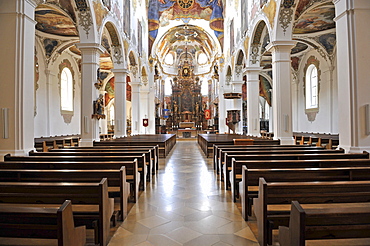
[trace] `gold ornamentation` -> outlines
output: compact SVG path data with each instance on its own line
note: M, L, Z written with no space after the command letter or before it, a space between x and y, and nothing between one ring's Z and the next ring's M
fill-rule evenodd
M178 5L183 9L187 10L191 8L193 6L194 2L194 0L177 0Z

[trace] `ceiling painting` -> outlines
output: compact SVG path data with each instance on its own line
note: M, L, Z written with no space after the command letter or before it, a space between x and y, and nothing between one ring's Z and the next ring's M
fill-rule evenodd
M170 29L168 32L163 35L157 47L156 52L162 61L166 57L168 53L176 53L178 58L180 59L185 57L190 58L197 52L200 51L204 52L208 57L212 57L212 55L215 50L216 45L211 37L201 28L191 25L182 25Z
M333 4L323 4L312 9L301 15L297 21L294 27L293 34L304 34L317 32L335 28L335 24L334 20L335 14L335 9Z
M328 33L330 34L325 34L318 37L318 41L325 49L329 55L332 55L336 44L336 37L335 33Z
M210 22L210 27L214 32L216 36L219 40L222 47L224 30L223 21L224 23L223 14L223 4L221 0L215 0L211 1L207 0L149 0L148 15L149 39L149 50L151 51L152 46L157 36L159 27L162 26L168 25L170 19L171 20L182 19L186 24L191 19L203 19Z
M81 51L74 45L69 48L69 50L73 53L77 55L81 56Z
M309 46L305 44L300 42L297 42L296 46L293 48L292 49L291 54L296 54L301 52L307 49L308 47Z
M46 5L41 5L35 9L35 20L37 21L36 28L38 30L45 33L63 36L75 37L79 35L74 22L71 17L61 11Z
M111 58L109 53L104 53L100 55L100 69L105 70L110 70L114 68L114 66Z
M73 20L75 23L76 21L76 17L73 6L72 7L71 0L59 0L59 4L60 4L64 11L66 11Z

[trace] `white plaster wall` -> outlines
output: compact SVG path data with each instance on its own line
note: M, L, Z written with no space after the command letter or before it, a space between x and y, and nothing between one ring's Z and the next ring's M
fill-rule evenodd
M37 114L35 118L35 137L74 134L80 134L81 96L81 90L80 73L74 59L68 53L64 53L56 59L57 60L50 65L50 71L49 86L47 86L47 77L44 64L40 68L39 88L36 95L37 99ZM59 72L59 65L64 59L68 59L72 65L74 73L74 112L70 123L65 123L60 109L60 97L59 80L58 76ZM51 121L49 125L47 124L48 120ZM47 96L49 92L49 101ZM39 62L40 64L40 57Z
M330 64L324 59L314 50L312 50L304 55L300 63L299 69L297 95L295 99L297 104L293 113L297 115L292 118L297 120L294 125L296 128L292 131L299 132L309 132L332 133L338 133L338 128L336 116L337 114L337 108L332 105L336 105L337 99L337 83L335 77L331 82L331 74L335 74L330 72ZM321 71L319 97L319 110L314 121L310 122L305 113L305 111L304 80L303 82L304 72L304 68L307 62L307 59L312 55L319 60L319 70Z

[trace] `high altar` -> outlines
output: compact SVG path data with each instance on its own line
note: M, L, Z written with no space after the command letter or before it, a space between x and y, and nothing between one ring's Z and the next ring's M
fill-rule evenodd
M182 129L189 128L194 129L194 128L198 129L203 124L204 114L203 106L202 102L201 85L199 77L195 77L193 73L194 67L186 61L178 67L178 76L173 79L171 103L173 115L172 116L172 124L175 128ZM188 125L185 123L189 123Z

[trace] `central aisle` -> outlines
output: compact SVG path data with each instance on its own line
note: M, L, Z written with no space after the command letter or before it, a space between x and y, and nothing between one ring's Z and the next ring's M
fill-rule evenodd
M110 242L109 246L124 245L156 245L160 246L183 245L195 245L200 246L215 245L258 245L254 236L247 224L242 218L239 210L232 201L229 193L224 191L214 172L211 159L204 156L196 141L192 140L177 141L174 148L168 157L160 160L159 172L147 186L147 190L141 194L139 200L130 211L128 217L117 230Z

